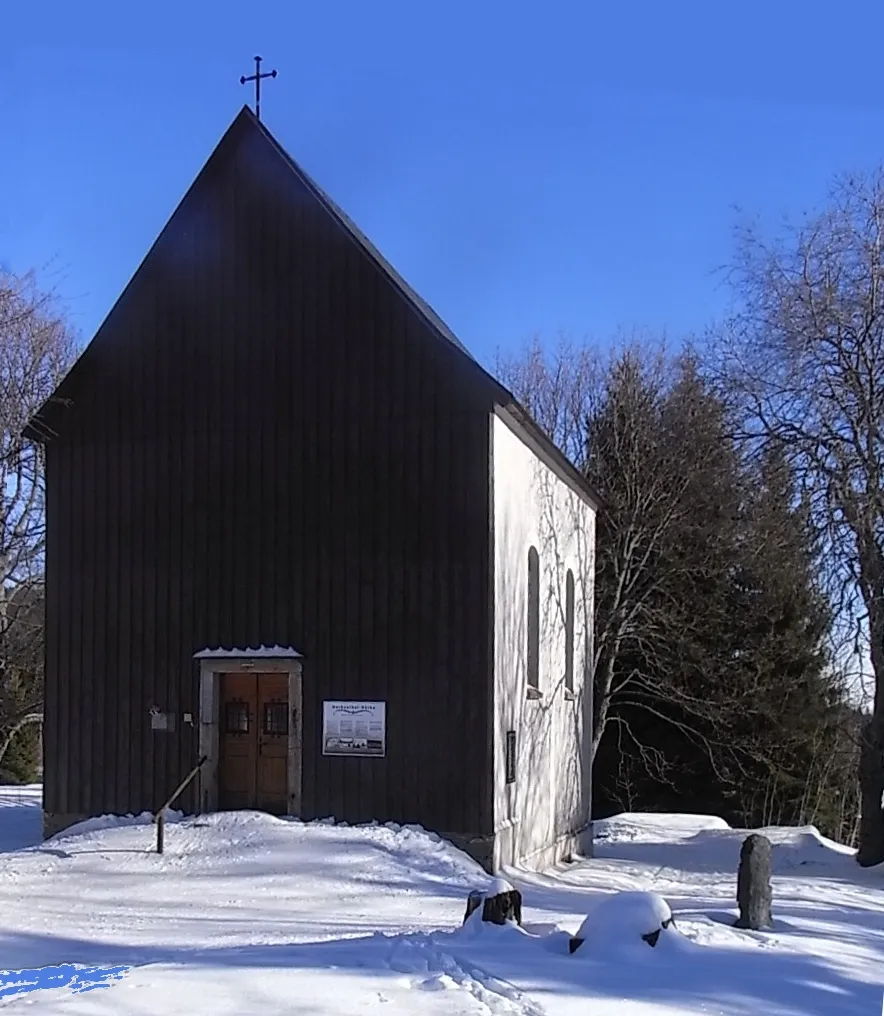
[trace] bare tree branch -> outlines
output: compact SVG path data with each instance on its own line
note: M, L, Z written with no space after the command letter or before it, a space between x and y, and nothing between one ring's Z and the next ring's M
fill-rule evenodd
M0 764L20 728L42 713L42 616L44 548L45 544L44 449L24 437L25 427L54 390L73 360L74 340L67 323L57 309L53 295L40 290L33 276L20 277L0 272Z

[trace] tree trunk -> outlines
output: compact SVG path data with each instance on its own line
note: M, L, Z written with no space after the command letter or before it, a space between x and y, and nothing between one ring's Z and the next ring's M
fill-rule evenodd
M871 717L863 730L860 749L860 772L861 810L857 861L864 868L884 862L884 811L881 806L884 791L884 717L878 716Z
M884 862L884 581L881 574L881 561L875 555L870 562L864 561L864 573L871 576L865 598L868 605L871 662L875 684L873 714L864 728L861 740L859 774L861 797L861 810L857 862L865 868Z
M593 764L607 723L615 665L615 658L613 654L608 654L605 659L601 671L600 680L594 681L593 694L593 725L591 743L591 760Z

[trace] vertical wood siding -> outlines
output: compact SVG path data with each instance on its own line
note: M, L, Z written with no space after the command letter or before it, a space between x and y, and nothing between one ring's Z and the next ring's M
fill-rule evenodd
M196 759L197 731L181 724L183 711L198 713L198 678L191 654L203 647L290 643L305 655L303 800L305 816L414 821L442 831L489 833L489 595L488 394L461 355L429 329L378 268L308 192L252 123L242 118L232 128L97 337L70 386L71 402L49 447L45 810L63 815L155 809ZM385 699L388 704L388 756L385 760L322 758L319 748L323 698ZM177 713L176 733L151 732L148 711L152 705Z

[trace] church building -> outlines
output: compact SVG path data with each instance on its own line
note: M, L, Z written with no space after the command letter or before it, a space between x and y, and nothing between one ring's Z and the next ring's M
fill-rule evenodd
M47 465L46 694L44 733L44 832L48 836L90 816L156 811L203 754L207 760L176 806L190 813L252 808L294 818L417 823L453 841L491 870L516 861L537 868L587 848L590 824L591 649L596 498L579 472L250 111L241 109L87 347L28 429L45 448Z

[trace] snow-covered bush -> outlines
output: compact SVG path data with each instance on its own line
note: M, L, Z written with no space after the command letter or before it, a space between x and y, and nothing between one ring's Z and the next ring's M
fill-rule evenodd
M657 947L667 936L680 938L669 905L661 896L651 892L634 891L616 893L603 899L585 919L571 941L571 951L586 955L627 951Z

